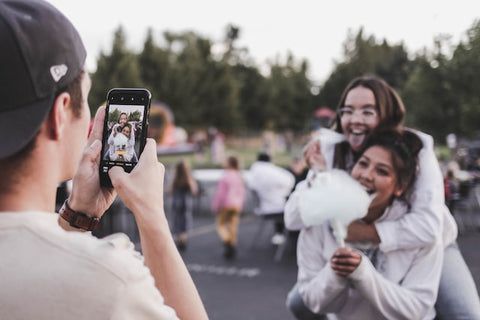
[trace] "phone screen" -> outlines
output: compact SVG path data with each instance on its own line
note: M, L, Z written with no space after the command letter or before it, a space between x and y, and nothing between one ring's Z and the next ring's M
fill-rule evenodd
M145 89L127 89L117 88L109 91L107 98L106 112L103 130L102 149L100 167L100 185L112 187L108 174L108 170L114 166L122 166L126 172L130 172L135 166L143 150L146 140L150 104L151 96L149 91Z

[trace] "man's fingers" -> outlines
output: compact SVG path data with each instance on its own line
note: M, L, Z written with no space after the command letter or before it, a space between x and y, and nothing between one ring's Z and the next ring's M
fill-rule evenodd
M127 174L122 167L118 166L113 166L108 172L110 178L115 189L119 184L120 182Z
M101 144L100 140L96 139L97 140L94 140L92 144L88 146L87 151L88 156L93 160L97 158L101 151Z
M102 106L98 108L94 119L94 123L89 137L88 142L90 144L95 140L100 140L102 139L103 131L103 126L105 115L105 107Z

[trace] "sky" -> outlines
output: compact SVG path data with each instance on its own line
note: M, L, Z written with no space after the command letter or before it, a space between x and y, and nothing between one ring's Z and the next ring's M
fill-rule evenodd
M77 28L83 39L88 52L87 69L93 73L100 52L109 53L111 46L114 32L119 25L123 26L127 36L127 46L138 53L142 49L148 28L152 29L159 45L164 31L178 32L193 31L215 42L222 42L227 24L234 24L240 28L240 36L237 45L248 49L256 64L262 69L277 58L284 59L290 51L296 59L306 59L309 63L310 69L309 76L316 84L320 84L327 79L334 66L334 62L342 60L342 45L345 41L349 32L357 33L362 26L365 35L373 35L378 41L386 39L391 46L403 42L408 52L412 54L424 48L432 49L435 36L445 34L452 36L452 43L457 44L476 20L480 18L480 0L405 0L401 1L375 0L334 0L328 1L316 0L244 0L240 1L224 0L85 0L78 1L66 0L48 0L65 14Z

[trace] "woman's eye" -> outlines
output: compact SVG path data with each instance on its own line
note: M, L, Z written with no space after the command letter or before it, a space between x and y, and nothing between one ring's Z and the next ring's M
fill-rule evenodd
M390 173L386 170L382 169L377 169L377 173L380 175L384 176L388 176L389 174Z
M372 117L376 116L376 111L372 109L366 109L362 110L362 115L366 117Z
M341 108L340 110L340 114L343 115L351 115L353 114L353 110L349 108Z
M360 160L357 164L361 167L367 167L368 165L369 164L365 161Z

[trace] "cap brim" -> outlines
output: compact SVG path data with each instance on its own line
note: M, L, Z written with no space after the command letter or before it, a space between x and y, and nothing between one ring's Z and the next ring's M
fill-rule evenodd
M27 105L25 106L17 107L9 111L2 111L0 115L0 160L15 154L28 144L37 133L42 124L46 118L51 108L53 97L51 96Z

